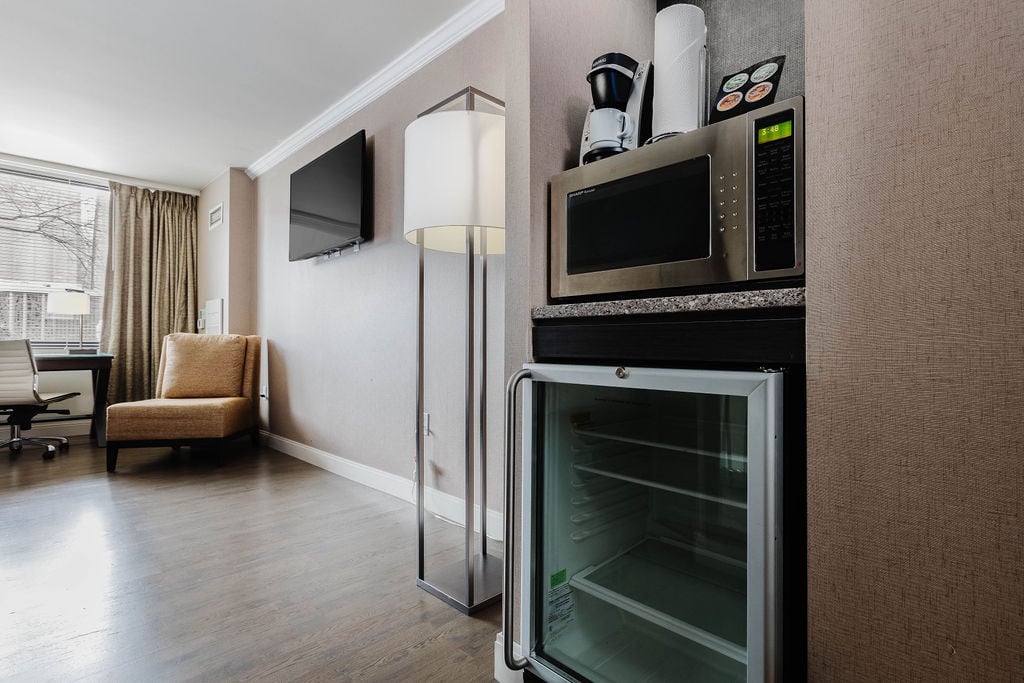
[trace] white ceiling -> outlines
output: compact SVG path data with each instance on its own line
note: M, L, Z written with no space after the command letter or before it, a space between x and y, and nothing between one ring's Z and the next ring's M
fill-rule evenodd
M355 90L477 0L176 0L170 3L139 0L0 0L0 65L0 154L14 155L199 190L229 167L248 167Z

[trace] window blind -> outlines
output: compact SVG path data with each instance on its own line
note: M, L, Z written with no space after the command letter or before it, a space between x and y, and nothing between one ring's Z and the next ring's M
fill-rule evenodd
M98 341L106 260L109 219L109 189L100 186L0 169L0 338L29 338L38 346L58 345L79 340L79 316L46 313L46 299L49 292L70 289L85 291L90 296L90 313L83 317L83 334L86 345L95 345Z

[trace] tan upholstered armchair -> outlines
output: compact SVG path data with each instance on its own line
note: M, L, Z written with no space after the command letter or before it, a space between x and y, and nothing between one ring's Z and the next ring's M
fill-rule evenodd
M216 445L243 435L250 435L255 444L258 437L260 354L261 339L257 336L174 333L166 336L163 341L155 399L115 404L107 407L107 472L115 472L119 448L163 445L175 447Z

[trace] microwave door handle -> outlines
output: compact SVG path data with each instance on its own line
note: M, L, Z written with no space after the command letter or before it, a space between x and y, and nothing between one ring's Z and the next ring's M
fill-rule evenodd
M504 453L505 463L504 494L505 501L504 522L504 588L502 623L503 647L505 664L510 669L515 670L524 669L529 661L523 657L516 657L513 650L513 621L512 598L514 593L515 523L515 420L517 412L517 390L523 379L531 378L531 371L522 369L511 376L506 387L505 439Z
M699 67L703 73L704 79L703 90L699 94L698 101L698 127L707 125L710 117L711 105L711 96L710 51L706 44L706 35L705 38L705 45L702 49L700 59L701 63Z

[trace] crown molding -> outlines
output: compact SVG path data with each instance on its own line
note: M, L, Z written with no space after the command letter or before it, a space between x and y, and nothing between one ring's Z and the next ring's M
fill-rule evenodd
M251 178L255 179L309 143L387 92L488 21L504 11L505 0L476 0L378 72L356 87L347 95L247 167L246 172Z
M200 194L200 189L160 183L132 177L113 174L75 166L3 153L0 153L0 168L52 176L68 180L106 185L110 182L116 182L141 187L146 189L176 192L196 196Z

